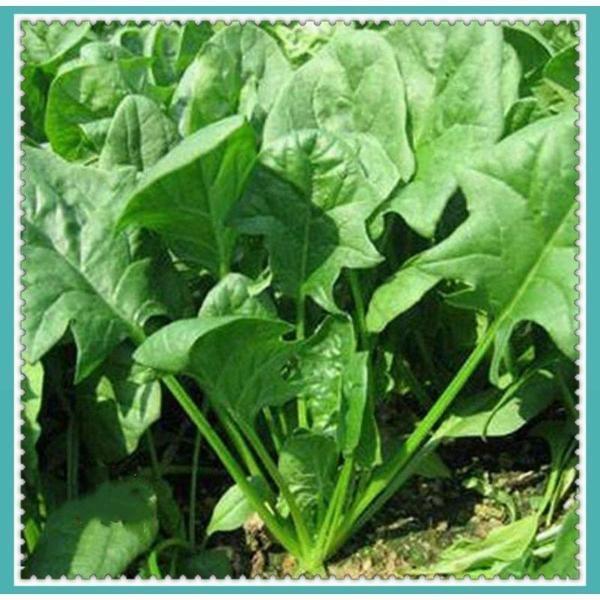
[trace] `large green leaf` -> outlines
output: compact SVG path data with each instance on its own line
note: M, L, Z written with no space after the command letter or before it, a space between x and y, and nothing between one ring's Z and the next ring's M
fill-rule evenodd
M203 316L193 319L181 320L166 326L150 337L139 347L134 356L137 361L160 372L189 374L194 377L201 385L213 404L226 411L235 419L244 424L251 424L264 406L281 405L292 398L297 386L293 371L293 358L298 349L298 343L282 341L282 335L291 329L290 325L281 321L263 318L235 315L221 317Z
M261 166L256 170L246 193L232 214L232 222L245 233L263 235L270 254L271 267L275 282L285 294L297 299L309 296L331 312L338 312L333 297L333 286L343 268L366 268L376 265L381 258L367 236L365 221L383 199L368 181L353 149L338 137L313 130L305 130L282 137L263 150L260 155Z
M396 68L392 50L380 35L371 30L340 32L311 60L297 70L279 95L265 124L264 135L265 144L271 144L278 138L302 129L321 129L342 136L357 149L361 163L370 180L387 196L399 179L407 179L413 174L414 162L406 132L406 107L404 84Z
M119 200L133 185L133 170L121 170L109 173L92 168L72 165L44 150L27 149L25 153L25 202L24 206L25 238L24 252L25 352L28 361L35 362L56 344L69 328L72 333L78 350L75 379L79 381L91 373L121 341L128 337L139 340L143 333L141 328L151 316L170 313L163 287L167 283L171 297L177 296L177 286L167 278L168 268L164 269L147 249L144 237L137 232L115 235L114 229ZM151 282L151 274L164 275L165 281Z
M503 140L488 157L461 174L460 183L466 195L470 216L449 238L411 260L375 292L370 305L367 320L371 330L379 331L392 319L409 308L441 279L459 280L468 287L450 298L454 304L485 310L498 321L497 352L502 352L515 325L524 320L534 321L546 329L561 351L573 359L576 352L576 246L576 134L573 114L538 121Z
M324 517L333 491L336 477L338 453L335 440L326 434L306 431L300 431L286 441L280 452L278 467L296 501L299 508L306 516L309 523L316 524Z
M140 479L120 482L107 482L91 495L66 503L50 515L39 541L26 566L26 576L59 578L60 576L90 578L116 577L122 574L132 561L142 553L149 549L158 531L158 523L156 513L156 498L150 485Z
M121 226L134 224L156 231L162 235L176 255L192 266L205 268L218 275L228 270L236 237L236 232L225 225L227 215L243 191L245 182L255 162L255 139L251 128L240 116L234 116L208 126L185 139L155 165L145 173L137 188L129 199L121 218Z
M503 43L501 30L494 24L463 23L443 24L410 24L398 23L388 30L385 37L393 48L405 83L412 128L412 139L417 166L414 180L395 195L384 210L397 212L417 231L425 236L431 236L449 198L456 189L458 173L488 151L501 134L503 129L503 59Z
M75 160L88 158L98 153L99 145L105 134L114 112L123 98L129 94L142 92L146 86L148 59L135 56L122 48L105 43L95 42L83 47L79 58L62 65L49 90L45 122L45 131L54 151L68 160Z
M291 69L274 39L252 23L235 23L222 29L204 45L179 82L173 97L171 110L179 122L180 132L186 136L211 123L232 115L239 114L247 118L259 133L262 125L274 102L277 94L289 77Z
M145 431L160 417L161 405L160 383L156 382L138 383L133 380L130 353L124 348L119 348L109 358L95 377L88 378L77 390L77 410L83 442L95 457L105 463L113 463L125 458L137 449L140 440Z
M107 170L121 166L133 166L139 171L143 171L153 166L156 162L170 151L179 141L175 124L165 115L154 101L144 96L138 95L129 95L121 102L116 111L107 133L106 139L99 158L99 166Z
M24 468L23 472L25 481L35 489L39 483L38 462L38 456L36 446L41 434L41 428L38 419L42 403L42 394L44 375L42 363L26 364L22 367L24 377L22 385L23 392L21 397L22 409L22 432L23 438L22 442L23 456L22 461Z
M515 432L550 405L557 395L558 387L555 376L548 370L540 369L530 373L504 391L491 390L476 397L459 398L448 415L436 432L434 437L439 440L446 438L477 437L483 438L509 435Z

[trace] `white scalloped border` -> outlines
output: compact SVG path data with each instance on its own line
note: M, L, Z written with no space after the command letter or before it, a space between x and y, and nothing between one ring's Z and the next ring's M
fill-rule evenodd
M120 586L143 588L147 587L198 586L204 581L206 586L224 588L241 585L249 588L293 585L296 593L317 586L331 586L333 593L336 587L359 583L361 588L385 586L403 588L423 585L440 588L451 586L481 587L508 586L549 586L572 587L586 585L586 484L587 480L586 447L586 361L587 355L586 332L586 181L586 14L537 14L533 15L487 14L462 15L458 14L422 15L382 14L318 15L303 13L282 14L274 12L262 15L217 13L211 14L125 14L111 19L105 14L19 14L14 16L13 30L14 36L14 186L17 208L14 212L14 406L14 572L14 585L49 587L63 586L90 587ZM251 579L247 577L218 579L174 578L168 576L161 580L154 578L68 578L64 576L57 579L21 578L22 493L21 434L22 338L22 228L21 117L21 52L22 22L37 20L81 23L85 21L135 22L208 21L213 22L282 21L346 23L372 21L377 23L386 21L450 23L465 22L504 24L575 20L579 22L578 67L578 166L578 270L578 376L579 415L577 432L579 467L576 498L579 503L578 547L579 579L509 578L479 579L454 577L356 578L291 577Z

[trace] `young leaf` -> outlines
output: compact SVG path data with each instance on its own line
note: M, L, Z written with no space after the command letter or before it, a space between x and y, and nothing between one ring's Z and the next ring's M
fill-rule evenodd
M129 352L119 347L105 363L96 377L90 377L77 389L77 410L82 435L85 445L95 457L105 463L113 463L123 459L135 451L144 432L160 417L161 405L161 395L160 384L156 381L140 384L131 380L132 363Z
M276 91L283 87L290 75L291 69L273 38L252 23L234 23L218 32L202 48L179 82L172 99L171 112L179 123L180 131L185 137L214 122L235 114L243 115L259 133L276 97Z
M363 423L368 402L369 374L369 364L370 358L368 352L360 352L352 355L345 367L342 379L342 400L340 426L338 430L338 442L344 455L351 456L359 445L363 432Z
M289 324L276 320L235 315L219 317L202 316L195 319L181 320L166 326L150 337L139 347L134 356L139 363L161 372L174 373L183 373L193 376L201 385L212 403L228 412L234 420L252 425L257 414L266 406L282 405L293 397L298 382L292 380L291 362L298 349L299 344L295 342L285 342L280 337L292 328Z
M456 189L458 172L463 168L470 165L490 148L503 131L503 43L501 30L495 24L429 23L425 25L399 23L390 28L384 36L393 48L405 83L412 125L412 136L417 167L414 180L398 192L382 210L398 212L412 228L424 236L431 237L448 199Z
M129 166L134 167L139 171L143 171L151 167L177 144L178 138L175 124L166 116L162 112L159 106L149 98L139 95L130 95L125 98L118 107L108 130L105 142L99 157L99 167L108 170L121 166Z
M206 295L199 312L199 316L228 316L235 315L266 318L277 318L277 308L266 291L254 291L255 282L246 276L236 273L229 273L214 286Z
M255 512L247 498L237 485L233 485L223 494L217 503L214 508L208 525L206 529L206 536L208 537L218 532L222 532L233 531L243 526L249 517ZM249 482L256 490L262 498L267 499L269 495L268 489L264 481L258 477L250 477Z
M38 419L42 403L42 394L44 371L41 363L29 364L23 365L23 392L21 400L22 404L22 431L23 437L22 446L24 453L22 460L24 480L35 489L39 483L38 462L38 456L36 446L41 434L41 428Z
M123 98L129 94L142 92L146 84L148 59L134 56L123 48L100 42L95 42L85 46L82 50L79 58L63 65L49 88L45 124L45 130L54 152L71 161L88 158L99 152L98 144L103 138L115 110ZM107 81L111 82L110 86L105 85Z
M183 24L160 22L150 27L144 41L144 55L153 58L151 72L153 83L160 86L168 86L177 82L183 72L193 60L195 55L202 46L212 35L212 25L208 22L197 23L188 21Z
M352 148L339 138L327 133L309 130L294 133L281 138L263 150L260 155L261 167L255 171L246 194L232 214L232 223L245 233L264 236L269 253L274 280L284 293L298 300L309 295L330 312L339 312L333 298L333 286L343 268L366 268L376 265L381 258L367 236L365 221L383 199L367 180Z
M286 441L280 452L278 466L281 474L286 481L300 509L307 516L309 523L316 523L324 516L334 488L337 465L338 452L335 440L326 434L300 431Z
M25 304L24 335L25 353L28 361L35 362L56 344L67 330L71 330L78 350L75 378L77 383L92 372L120 342L128 337L139 340L143 336L141 328L151 316L170 314L161 286L151 282L150 275L157 265L146 251L139 233L114 235L115 213L119 199L133 185L133 170L123 170L112 173L70 164L44 150L27 149L25 153L25 259L24 294Z
M163 236L176 255L194 267L204 267L216 275L224 274L228 270L236 237L235 231L225 227L225 220L230 210L241 194L255 160L255 139L251 128L241 117L235 116L210 125L184 140L145 173L137 188L128 200L120 221L121 227L133 224L156 231Z
M62 576L88 578L119 577L137 556L149 549L158 531L158 523L156 513L156 498L150 485L141 480L130 480L118 482L107 482L91 495L66 503L50 515L39 541L26 566L26 576L58 578Z
M90 31L92 25L89 21L78 24L73 21L63 23L56 21L50 23L43 21L30 22L24 21L23 26L23 60L29 66L36 66L50 73L54 73L58 65L68 55L83 41Z
M350 362L355 350L356 342L351 320L346 317L328 317L302 348L299 357L299 372L302 383L301 397L308 407L312 430L334 435L340 422L340 413L342 406L342 384L344 372Z
M409 308L427 291L443 278L459 280L468 286L466 290L450 296L453 304L487 311L498 323L496 352L502 353L515 325L524 320L531 320L545 328L561 351L571 358L575 357L576 271L576 143L573 114L567 114L536 122L502 141L486 159L463 173L459 181L466 195L470 216L449 238L411 260L389 280L377 289L370 304L367 322L372 331L381 331L389 321Z
M297 70L279 95L265 124L264 143L269 146L278 138L303 129L318 129L333 133L344 138L356 148L361 163L370 180L386 198L399 179L406 180L413 174L414 162L406 132L406 106L404 85L395 65L394 57L390 47L378 33L366 30L340 32L311 60Z

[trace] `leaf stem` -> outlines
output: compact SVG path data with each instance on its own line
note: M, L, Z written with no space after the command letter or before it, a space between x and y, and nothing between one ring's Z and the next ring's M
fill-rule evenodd
M145 435L146 443L151 463L151 468L154 478L159 479L161 478L161 467L158 458L155 445L153 436L150 428L146 430Z
M297 301L296 330L296 338L302 341L305 337L305 300L304 295L300 294ZM298 398L297 405L298 427L307 429L309 427L308 420L308 412L306 402L304 398Z
M197 480L199 457L202 439L202 435L198 429L195 438L192 459L192 470L190 480L190 497L189 520L189 540L192 547L195 547L196 541L196 506L197 484Z
M293 521L297 531L301 547L305 550L311 548L311 538L301 512L291 491L286 481L282 476L273 460L261 440L252 427L245 424L240 424L241 429L244 434L265 466L268 473L273 480L277 485L282 495L288 504Z
M368 514L372 515L379 510L396 491L403 480L397 483L398 478L434 427L462 389L483 358L492 343L501 320L496 320L488 329L485 334L452 380L411 434L394 455L374 476L361 497L357 499L348 516L346 526L340 537L344 538L350 534L361 515L368 509ZM364 524L365 519L360 518L360 525Z
M273 510L260 496L249 482L240 466L209 422L174 376L164 376L163 381L186 413L206 440L235 482L272 533L287 551L297 556L300 554L297 541L292 534L279 519Z
M364 350L368 348L369 335L366 324L365 311L365 306L359 277L356 271L349 270L348 275L351 291L355 307L355 325L357 329L360 347Z

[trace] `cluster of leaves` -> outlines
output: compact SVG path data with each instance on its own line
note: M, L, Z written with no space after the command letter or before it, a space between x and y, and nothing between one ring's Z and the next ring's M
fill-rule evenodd
M492 23L349 25L163 23L143 24L24 23L23 42L24 345L23 440L25 573L29 576L227 575L227 558L209 546L213 533L237 529L256 512L275 541L297 558L300 572L316 572L416 471L434 477L447 470L435 448L468 437L505 436L526 426L549 442L553 457L545 494L534 514L510 522L484 540L464 540L447 550L430 572L443 574L575 576L576 512L564 509L575 481L576 235L576 143L577 25L569 22L503 26ZM199 513L198 486L209 487L199 462L203 443L234 482L209 515ZM384 428L380 418L392 407L404 417ZM175 422L195 425L193 440L186 428L172 429Z

